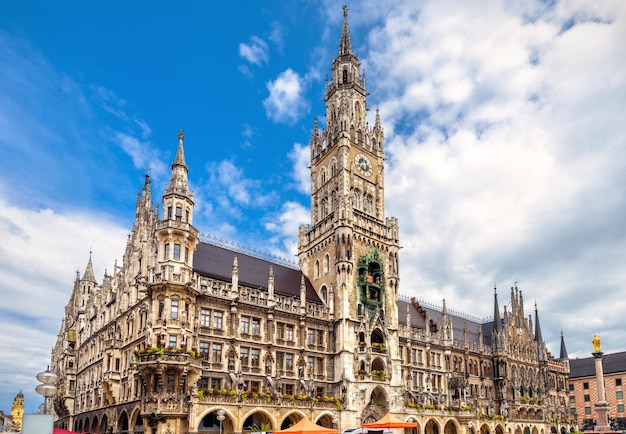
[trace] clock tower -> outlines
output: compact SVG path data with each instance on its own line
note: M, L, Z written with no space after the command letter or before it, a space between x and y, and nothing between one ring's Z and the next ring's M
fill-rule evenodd
M320 296L327 304L333 317L336 346L335 372L338 378L355 379L360 368L358 345L385 347L385 367L390 374L397 369L396 380L400 381L399 362L392 367L392 360L398 356L397 321L399 231L397 218L385 217L384 196L384 135L377 109L373 128L366 121L367 94L365 73L361 71L359 58L353 54L347 15L348 11L344 5L344 20L337 58L332 63L332 79L326 83L326 130L320 128L316 117L310 142L311 206L311 223L300 227L298 253L300 266Z

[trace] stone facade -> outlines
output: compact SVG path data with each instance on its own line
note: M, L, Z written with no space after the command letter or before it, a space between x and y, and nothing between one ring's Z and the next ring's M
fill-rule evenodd
M57 426L85 432L142 433L188 433L270 431L286 428L306 416L318 424L342 430L375 420L390 412L401 419L418 421L418 433L543 434L557 429L550 421L567 419L567 357L553 358L543 341L536 307L533 318L525 315L522 291L511 287L510 309L501 311L494 291L494 321L480 321L468 315L449 312L445 305L433 306L400 296L399 267L399 221L384 214L384 134L378 111L372 128L366 123L367 93L359 59L352 52L346 9L338 55L332 64L332 78L326 85L326 129L320 129L316 118L311 139L311 224L301 227L298 234L298 265L261 258L238 248L202 238L193 224L194 202L188 183L182 130L169 184L163 195L161 211L154 203L148 175L137 200L135 220L121 264L97 283L90 258L84 274L77 276L53 353L51 369L61 377L54 402Z

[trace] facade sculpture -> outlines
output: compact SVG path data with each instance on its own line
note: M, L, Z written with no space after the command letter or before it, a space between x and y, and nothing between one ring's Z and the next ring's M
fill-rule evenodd
M266 431L282 430L306 416L321 425L342 430L376 420L388 412L419 424L418 432L455 434L479 429L481 433L539 434L552 430L550 419L567 420L566 387L569 367L566 355L556 359L548 351L542 337L537 308L532 319L525 314L522 292L515 285L510 292L510 306L501 310L494 292L494 319L483 321L439 307L401 296L399 276L399 226L397 218L385 217L384 134L378 110L372 127L366 122L367 92L359 58L353 54L346 8L337 58L332 61L332 79L326 83L326 130L315 119L310 143L311 191L311 222L298 230L298 265L262 258L237 247L201 237L194 224L194 199L188 184L188 168L184 155L184 135L180 132L170 183L163 193L161 210L154 204L148 175L136 204L136 217L121 264L97 283L90 258L84 274L76 278L52 358L52 368L60 377L59 392L54 399L57 426L78 431L125 433L186 433Z

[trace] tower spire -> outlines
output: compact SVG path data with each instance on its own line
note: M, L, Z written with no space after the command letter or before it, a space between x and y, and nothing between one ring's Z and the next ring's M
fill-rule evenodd
M96 283L95 275L94 274L91 255L92 255L92 252L90 251L88 264L87 264L82 280Z
M178 132L178 146L175 159L171 166L172 172L170 183L168 189L172 189L185 192L188 191L188 177L187 179L188 168L185 162L184 151L184 147L183 145L185 136L182 129Z
M343 8L344 21L343 23L342 34L339 47L339 56L348 55L352 55L352 49L348 19L348 7L344 3Z
M560 354L559 359L561 360L565 360L569 358L568 355L566 347L564 337L562 329L561 331L561 337L560 350Z
M538 360L546 360L546 355L544 349L544 345L539 319L537 304L535 302L535 339L537 343L538 355Z

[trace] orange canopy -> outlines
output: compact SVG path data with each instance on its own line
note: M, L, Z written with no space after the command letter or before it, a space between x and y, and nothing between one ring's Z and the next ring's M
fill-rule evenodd
M377 429L386 428L416 428L418 424L415 422L406 422L397 418L393 416L389 413L387 414L377 421L366 424L362 424L363 428Z
M283 434L281 433L290 434L337 434L338 431L330 428L326 428L316 424L311 421L305 417L294 425L284 430L278 431L274 431L274 434Z

